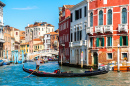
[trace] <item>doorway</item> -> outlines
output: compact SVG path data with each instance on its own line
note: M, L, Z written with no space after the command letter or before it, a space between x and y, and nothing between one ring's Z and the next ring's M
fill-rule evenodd
M94 60L94 65L97 66L98 66L98 55L95 51L93 56Z

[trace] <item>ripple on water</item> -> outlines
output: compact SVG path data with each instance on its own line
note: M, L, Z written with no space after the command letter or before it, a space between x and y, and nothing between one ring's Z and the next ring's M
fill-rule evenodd
M110 72L107 74L95 76L89 77L69 77L65 78L43 77L39 77L31 75L29 78L26 78L29 74L23 71L22 68L23 65L21 64L12 64L9 66L4 66L0 67L0 85L11 85L15 86L20 85L25 85L23 86L31 85L50 86L68 86L100 86L129 86L130 84L130 72L124 72L126 73L119 72L121 73L114 72ZM45 64L43 64L40 66L40 70L48 72L52 72L56 69L60 69L62 71L72 71L80 73L80 72L84 72L86 69L75 68L63 66L59 66L57 62L49 62ZM35 63L33 62L29 62L31 63L25 63L24 65L26 68L35 69Z

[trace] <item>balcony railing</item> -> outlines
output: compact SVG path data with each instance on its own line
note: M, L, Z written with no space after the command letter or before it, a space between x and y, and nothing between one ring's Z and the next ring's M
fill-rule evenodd
M93 35L93 27L90 27L86 28L86 33L89 34Z
M118 32L123 32L121 31L126 32L128 33L128 24L118 24Z
M95 26L95 33L103 33L103 30L104 26L103 25L101 26Z
M83 45L83 41L77 41L73 42L69 42L69 47L82 46ZM84 43L85 45L85 42Z
M104 28L104 32L109 32L113 33L113 26L111 25L105 25Z
M82 45L86 46L87 44L87 40L83 40L83 44Z
M73 42L69 42L69 47L73 47Z

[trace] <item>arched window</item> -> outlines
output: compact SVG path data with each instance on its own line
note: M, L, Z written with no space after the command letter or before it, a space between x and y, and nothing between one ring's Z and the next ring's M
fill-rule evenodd
M99 25L103 25L103 11L101 9L99 12Z
M112 10L110 8L108 11L107 19L107 23L108 25L112 25Z
M124 8L122 10L122 24L126 24L127 22L127 10L128 9Z
M90 16L90 27L94 26L93 25L93 13L91 11Z

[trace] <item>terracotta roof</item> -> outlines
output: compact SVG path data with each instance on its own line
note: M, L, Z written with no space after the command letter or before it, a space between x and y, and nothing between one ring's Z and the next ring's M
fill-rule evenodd
M38 38L34 39L32 40L34 41L42 41Z
M43 42L39 42L41 43L33 44L36 45L43 45Z
M63 5L67 8L71 8L76 5Z
M24 40L26 38L22 36L21 35L20 40Z
M14 31L21 31L18 29L14 28Z
M20 31L20 35L24 35L23 36L25 35L25 31Z
M35 22L35 23L28 26L26 27L33 27L40 26L44 26L46 24L48 26L55 27L53 25L49 24L46 23L48 22Z
M28 45L30 43L28 42L26 43L22 43L19 45Z
M59 34L55 32L51 32L49 33L45 33L47 34L54 35L55 34Z

